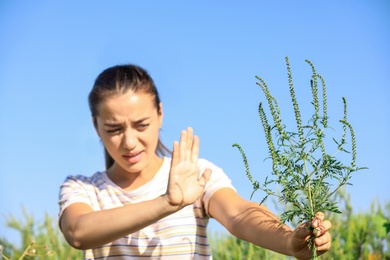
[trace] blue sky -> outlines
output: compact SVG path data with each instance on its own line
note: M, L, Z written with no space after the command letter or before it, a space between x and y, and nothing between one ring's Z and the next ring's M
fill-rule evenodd
M337 135L342 130L336 121L342 118L342 95L348 99L349 119L355 129L358 149L358 165L370 168L354 174L347 189L351 196L354 210L368 210L373 200L390 201L388 159L390 125L389 86L390 52L390 3L386 1L212 1L45 1L15 1L5 0L0 2L0 177L0 236L17 241L15 233L4 227L4 217L12 213L18 218L22 218L22 205L39 220L46 212L56 217L59 186L68 174L90 175L104 168L102 148L92 126L87 103L87 96L95 78L103 69L116 64L135 63L147 69L155 80L161 96L165 115L161 138L168 147L179 137L180 131L188 126L192 126L201 139L201 156L217 164L225 170L242 196L249 199L252 188L246 177L240 154L231 144L238 142L246 151L253 175L261 182L270 172L270 166L263 161L267 154L267 148L257 112L258 103L265 100L256 82L255 75L263 77L279 102L286 125L294 127L291 103L288 94L288 84L284 57L289 56L298 99L302 104L302 114L310 114L310 68L304 61L310 59L327 82L329 114ZM256 193L253 199L260 201L264 194ZM212 222L211 229L220 230L219 226Z

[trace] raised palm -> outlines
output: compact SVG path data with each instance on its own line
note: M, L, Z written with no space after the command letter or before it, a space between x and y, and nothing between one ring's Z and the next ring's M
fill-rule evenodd
M180 208L193 203L200 197L209 178L211 173L211 169L206 169L200 176L198 166L199 144L199 138L193 135L192 127L181 132L180 142L175 141L174 143L169 180L167 190L167 194L168 202L173 206Z

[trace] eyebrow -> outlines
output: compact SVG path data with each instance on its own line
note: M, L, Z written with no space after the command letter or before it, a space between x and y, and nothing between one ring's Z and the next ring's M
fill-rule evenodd
M111 127L117 127L123 124L121 123L115 123L107 122L109 123L104 123L104 126ZM142 118L132 123L137 124L142 123L144 121L150 118L151 117L144 117L146 118Z
M104 126L111 127L116 127L121 125L121 123L104 123Z

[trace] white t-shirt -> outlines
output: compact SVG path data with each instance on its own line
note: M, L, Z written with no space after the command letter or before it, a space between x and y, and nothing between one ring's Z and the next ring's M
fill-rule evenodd
M207 224L210 217L207 211L210 198L218 189L227 187L235 190L231 183L231 181L221 169L205 159L199 159L198 163L201 174L207 167L212 170L211 177L205 188L203 195L193 204L185 207L179 211L164 218L149 226L103 246L85 251L85 259L203 259L208 259L212 258L207 236ZM60 208L59 217L69 205L78 202L86 203L95 211L119 207L132 203L137 203L154 199L166 192L171 158L164 157L163 164L153 179L144 185L132 191L125 191L110 180L105 172L97 172L92 177L79 176L68 176L61 186L59 202ZM95 223L99 225L105 223Z

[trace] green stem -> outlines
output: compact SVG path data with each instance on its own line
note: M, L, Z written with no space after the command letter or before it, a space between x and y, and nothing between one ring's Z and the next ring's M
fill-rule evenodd
M312 216L314 216L313 209L313 203L311 193L311 181L310 183L311 176L309 174L307 166L307 161L305 158L304 163L305 168L306 176L308 176L308 193L306 194L308 197L308 198L310 205L310 209Z
M30 243L30 244L25 250L19 259L20 260L21 260L26 256L28 255L28 252L30 249L34 244L34 242Z
M1 253L1 257L5 259L6 260L10 260L10 259L6 257L3 253Z

